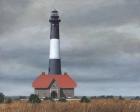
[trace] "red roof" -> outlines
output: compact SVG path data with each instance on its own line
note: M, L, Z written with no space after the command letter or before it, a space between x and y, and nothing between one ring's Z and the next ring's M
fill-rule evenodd
M76 83L68 74L64 75L60 75L52 74L47 75L41 74L41 76L40 74L38 78L37 76L37 79L33 81L32 86L35 88L48 88L51 83L51 82L55 80L57 83L60 89L61 88L75 88L76 87Z

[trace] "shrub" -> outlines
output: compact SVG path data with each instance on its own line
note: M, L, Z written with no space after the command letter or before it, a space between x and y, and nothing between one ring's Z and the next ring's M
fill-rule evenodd
M106 96L106 99L114 99L114 96L110 95L111 96Z
M97 97L95 96L91 96L90 99L97 99Z
M4 97L5 97L3 93L0 93L0 103L3 103L4 101Z
M62 97L58 100L61 102L66 102L67 101L66 98Z
M41 103L41 101L37 95L35 94L31 94L29 98L29 102L34 103Z
M133 99L136 100L140 100L140 97L138 96L137 96Z
M27 96L19 96L19 99L27 99Z
M54 101L54 99L50 97L45 97L44 100L53 101Z
M123 100L125 99L121 96L119 96L119 100Z
M49 100L49 97L45 97L44 100Z
M89 103L90 101L90 99L88 97L84 96L83 96L80 101L80 102L85 103Z
M6 98L5 101L5 103L12 103L12 99L10 98Z

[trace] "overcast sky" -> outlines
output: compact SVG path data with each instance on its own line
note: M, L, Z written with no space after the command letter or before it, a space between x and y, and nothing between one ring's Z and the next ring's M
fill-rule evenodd
M62 71L70 74L72 78L76 80L78 85L75 91L76 95L116 95L131 96L140 95L140 24L140 0L0 0L0 92L2 92L6 95L29 95L34 92L32 86L32 81L43 71L48 72L49 44L50 25L48 20L51 12L54 8L58 10L62 21L60 27L62 67Z

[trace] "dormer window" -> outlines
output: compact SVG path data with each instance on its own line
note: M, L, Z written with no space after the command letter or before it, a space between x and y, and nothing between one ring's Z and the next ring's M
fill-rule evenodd
M53 87L55 87L54 83L52 86Z

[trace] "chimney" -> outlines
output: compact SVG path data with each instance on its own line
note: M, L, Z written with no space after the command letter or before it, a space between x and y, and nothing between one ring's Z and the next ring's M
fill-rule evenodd
M42 72L42 75L45 75L45 72Z
M68 73L66 72L64 72L64 75L68 75Z

